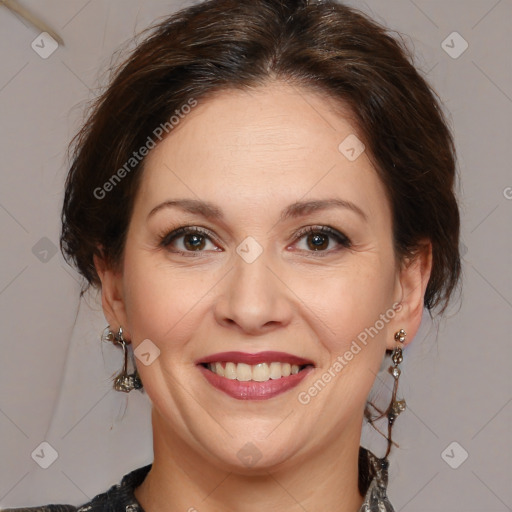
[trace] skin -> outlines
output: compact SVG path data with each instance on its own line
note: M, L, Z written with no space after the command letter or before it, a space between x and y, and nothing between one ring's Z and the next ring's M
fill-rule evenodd
M152 405L154 460L151 471L134 494L146 511L182 510L215 511L357 511L363 500L357 488L357 460L365 403L387 349L395 348L394 333L402 327L408 333L406 344L415 336L421 322L423 299L431 268L430 244L413 260L398 266L392 243L392 217L385 190L365 152L352 163L337 149L342 140L357 132L347 116L341 116L332 101L318 93L276 81L249 91L224 91L200 103L148 156L128 231L123 261L117 270L108 267L99 259L94 260L102 282L103 311L113 331L121 325L134 350L147 338L159 348L160 356L148 367L137 360L138 370ZM232 350L255 352L275 349L314 360L315 368L298 387L266 401L237 400L211 387L194 363L197 359L214 353ZM312 386L362 331L376 322L396 302L403 307L307 406L298 402L298 394ZM297 201L334 198L350 201L363 211L366 219L349 208L317 209L297 218L279 219L282 209ZM174 207L162 208L150 216L150 211L166 201L186 198L212 202L224 212L223 220L212 219ZM181 236L166 248L160 244L164 235L181 226L200 226L215 236L203 238L200 254L190 245L190 236ZM294 236L306 226L330 226L350 238L351 247L344 247L331 235L321 239L324 248L316 251L309 235ZM264 252L253 262L248 264L235 250L248 235L260 244ZM261 458L250 467L237 454L248 443L255 445Z

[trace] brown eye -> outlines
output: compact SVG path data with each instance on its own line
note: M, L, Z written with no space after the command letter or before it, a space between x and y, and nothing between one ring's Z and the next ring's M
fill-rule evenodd
M305 247L299 247L299 249L308 252L329 253L336 250L336 245L347 248L351 247L351 242L345 235L338 231L327 226L311 226L302 230L296 235L296 239L300 241L305 238ZM334 244L330 243L334 240Z
M192 234L188 234L184 236L184 246L189 250L200 250L204 249L205 243L205 237L194 233Z
M322 250L327 248L329 244L329 237L323 234L319 233L308 234L307 239L308 247L313 250Z
M209 250L219 250L215 244L210 240L213 238L208 231L198 227L182 227L173 231L162 238L160 245L170 251L182 254L191 253L200 253ZM208 247L208 243L211 244L211 248Z

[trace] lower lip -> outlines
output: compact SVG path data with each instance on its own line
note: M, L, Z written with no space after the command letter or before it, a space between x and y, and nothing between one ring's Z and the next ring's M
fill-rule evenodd
M277 379L271 379L265 382L232 380L221 376L198 364L200 370L211 385L232 397L239 400L263 400L272 398L293 388L299 384L313 369L313 367L307 367L295 374Z

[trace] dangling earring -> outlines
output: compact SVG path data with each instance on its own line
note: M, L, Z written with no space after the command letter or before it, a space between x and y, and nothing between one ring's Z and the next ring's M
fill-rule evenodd
M123 350L124 362L121 372L116 376L113 387L116 391L129 392L133 390L142 388L142 383L138 374L135 363L132 359L132 361L135 368L135 372L131 374L127 374L127 350L126 343L123 337L123 331L121 326L117 334L115 334L107 326L102 336L102 340L110 343L121 345Z
M394 339L398 342L398 346L392 351L391 358L394 364L389 367L389 371L393 377L394 381L391 401L387 410L388 426L388 447L385 457L388 457L391 447L391 429L394 422L400 413L404 411L406 407L406 403L404 399L398 400L397 396L398 383L401 372L399 366L403 360L402 346L405 341L407 335L404 329L401 329L395 333Z

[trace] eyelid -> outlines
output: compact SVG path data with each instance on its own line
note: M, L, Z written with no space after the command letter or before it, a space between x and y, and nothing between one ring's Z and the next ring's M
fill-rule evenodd
M205 228L198 226L183 226L173 229L162 236L160 236L160 245L164 247L168 246L169 244L177 238L184 235L196 233L203 235L213 240L216 244L220 244L219 243L216 236L209 230ZM193 251L187 251L190 252L195 252Z
M352 247L352 243L348 236L347 236L342 232L329 226L323 225L312 225L301 229L293 235L293 243L296 243L306 235L313 233L319 233L335 239L338 244L344 248L348 249ZM340 249L338 247L334 249L316 251L304 251L313 255L326 256Z
M312 225L301 229L294 234L295 239L302 238L305 234L314 233L320 233L329 235L339 239L340 243L343 241L350 244L351 242L349 238L343 233L332 227L324 225Z
M351 240L343 233L329 226L321 225L310 225L293 232L291 236L293 238L291 243L295 244L306 235L312 233L318 233L335 238L338 244L346 248L350 248L352 244ZM205 236L217 245L221 245L216 236L208 229L200 226L192 225L187 225L173 229L165 234L160 236L160 241L159 245L165 248L171 244L176 239L184 235L197 233L201 235ZM302 251L317 255L327 255L337 250L335 249L311 251ZM174 253L181 254L185 253L191 255L204 253L206 251L182 251L178 250Z

